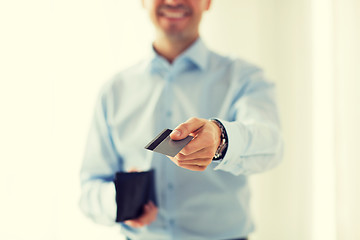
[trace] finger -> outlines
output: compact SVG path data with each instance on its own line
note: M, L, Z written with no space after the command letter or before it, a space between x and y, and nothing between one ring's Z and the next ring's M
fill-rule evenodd
M151 216L151 222L155 220L157 216L158 210L157 206L156 206L150 199L149 204L151 210L150 212Z
M149 224L156 219L157 214L158 210L154 203L152 201L148 201L150 202L145 205L144 206L144 213L139 217L138 218L124 221L124 223L132 227L137 228L142 227L145 225Z
M171 139L175 140L179 140L183 139L189 135L189 134L194 132L203 126L203 125L208 121L203 119L197 118L190 118L190 119L183 123L177 126L170 135Z
M153 208L157 208L155 204L150 200L148 204Z
M158 209L156 205L150 200L148 204L149 208L150 218L152 219L151 221L155 220L158 212Z
M192 160L202 158L210 158L212 159L214 157L216 149L215 147L206 147L208 148L204 148L194 153L187 155L184 154L180 152L175 157L176 160L181 161Z
M192 165L203 166L207 166L212 162L212 158L201 158L203 159L198 159L188 160L178 161L179 166L187 166Z
M216 148L216 140L214 135L208 130L207 130L203 129L205 130L201 130L201 132L187 145L180 151L181 154L188 155L195 153L205 148Z
M191 165L182 164L180 165L179 166L189 170L196 171L204 171L206 168L206 166L203 166Z
M128 220L124 221L124 223L134 228L139 228L144 226L144 224L138 220L136 219L132 219L134 220Z
M150 224L152 222L156 219L157 211L158 211L157 207L153 204L149 202L149 203L144 206L144 213L137 219L141 222L146 225Z
M157 211L158 211L156 207L148 205L147 208L147 214L142 216L140 220L141 221L145 224L147 225L154 221L155 220L157 215Z

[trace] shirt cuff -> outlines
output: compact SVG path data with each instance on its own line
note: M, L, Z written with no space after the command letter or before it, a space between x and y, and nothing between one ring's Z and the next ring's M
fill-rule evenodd
M231 122L220 119L218 119L223 125L226 131L228 138L228 146L227 151L224 157L214 169L215 170L223 170L227 171L232 172L236 169L239 168L241 159L240 156L245 154L247 148L248 138L248 134L246 128L242 123L238 122Z
M102 191L102 198L103 202L104 210L106 214L109 218L114 220L115 223L117 207L116 202L116 195L115 184L112 182L107 182L103 188Z

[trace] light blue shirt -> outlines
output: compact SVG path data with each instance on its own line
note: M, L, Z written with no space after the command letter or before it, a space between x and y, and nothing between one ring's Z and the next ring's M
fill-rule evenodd
M282 157L282 141L276 104L274 98L274 85L266 80L261 69L241 60L222 56L210 51L200 38L170 64L153 50L150 57L132 67L122 71L105 84L100 93L89 135L81 172L82 192L80 206L84 213L97 222L108 224L115 224L116 207L114 185L112 181L116 172L134 169L145 171L153 168L157 172L155 180L159 212L156 221L146 227L135 229L120 223L122 232L132 239L228 239L248 236L254 229L249 205L250 195L248 180L250 174L262 172L277 165ZM178 167L164 155L145 150L144 146L164 128L174 129L178 125L193 116L206 119L217 118L223 123L228 135L228 149L224 159L220 161L213 161L203 172L195 172Z

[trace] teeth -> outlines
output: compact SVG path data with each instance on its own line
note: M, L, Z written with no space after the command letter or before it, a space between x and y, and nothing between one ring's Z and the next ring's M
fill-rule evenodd
M164 16L166 17L173 18L180 18L184 17L185 14L181 12L164 12Z

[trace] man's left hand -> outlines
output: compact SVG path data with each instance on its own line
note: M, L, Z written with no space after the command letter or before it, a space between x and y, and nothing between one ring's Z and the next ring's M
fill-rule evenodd
M172 140L179 140L183 139L189 135L193 136L195 138L187 145L174 157L169 157L174 163L180 167L195 171L204 171L211 162L220 143L221 135L221 131L217 124L211 121L206 119L194 118L190 118L190 119L176 127L170 135Z

